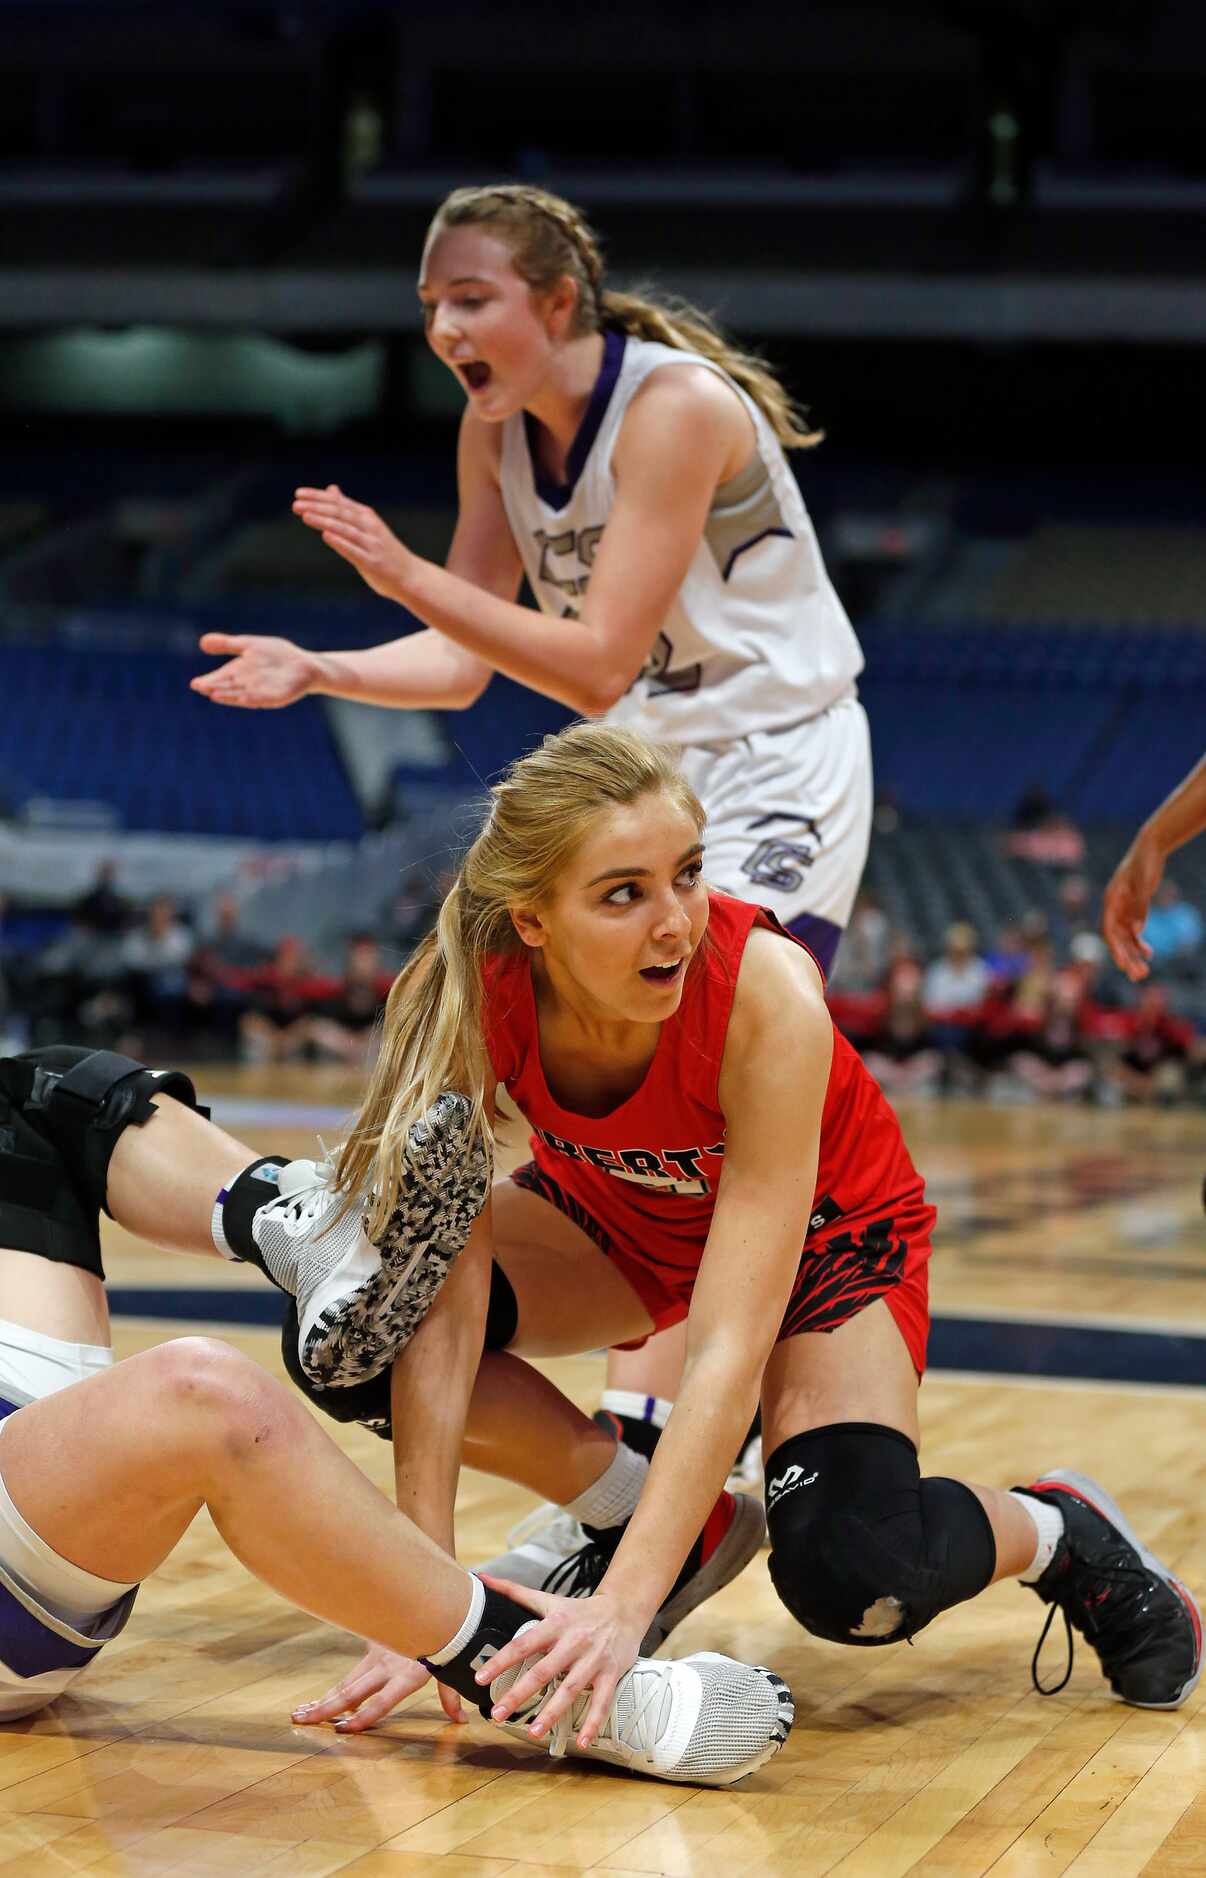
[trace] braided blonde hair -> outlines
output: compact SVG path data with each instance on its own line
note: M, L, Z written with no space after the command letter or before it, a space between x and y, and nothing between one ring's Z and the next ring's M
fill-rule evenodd
M822 440L763 359L731 342L704 313L681 299L650 293L625 293L605 287L603 261L597 236L583 215L565 199L540 188L520 183L456 189L439 205L428 232L429 243L441 228L484 224L510 247L515 270L534 292L546 292L567 275L577 286L577 303L572 330L575 336L610 329L700 355L720 368L756 403L784 447L810 447Z
M704 831L705 813L669 750L625 729L597 723L575 723L512 764L492 793L491 810L440 910L437 925L394 981L386 1004L380 1051L359 1115L339 1155L336 1176L347 1210L361 1194L369 1194L368 1233L375 1240L383 1231L397 1202L407 1130L444 1089L461 1090L473 1104L473 1130L485 1138L484 1100L494 1083L483 1033L483 964L487 957L523 949L510 916L513 907L540 907L551 897L561 874L601 814L658 792L667 794Z

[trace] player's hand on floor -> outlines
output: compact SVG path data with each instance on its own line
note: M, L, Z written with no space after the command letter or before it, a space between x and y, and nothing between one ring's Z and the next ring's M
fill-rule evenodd
M191 688L216 702L246 708L280 708L305 696L318 674L318 664L314 657L284 638L206 632L199 640L200 650L214 656L227 655L227 662L215 669L198 675L190 681Z
M340 556L351 563L374 592L392 599L401 599L403 578L412 556L373 508L346 497L336 484L322 489L303 487L296 490L292 511Z
M421 1663L372 1644L355 1668L320 1699L299 1705L292 1713L292 1720L302 1726L332 1721L341 1732L362 1732L376 1725L428 1681L430 1673ZM440 1704L449 1719L458 1722L465 1720L461 1699L455 1690L438 1683Z
M483 1581L534 1612L541 1620L535 1628L526 1630L497 1653L478 1675L478 1681L492 1682L507 1669L535 1656L539 1658L514 1683L492 1711L492 1720L504 1721L534 1698L555 1677L563 1678L527 1727L534 1739L544 1739L558 1719L569 1711L585 1689L591 1689L591 1698L576 1735L580 1746L590 1746L605 1720L620 1679L635 1662L648 1621L625 1610L604 1592L578 1600L542 1592L482 1573Z
M1106 888L1103 899L1102 929L1115 963L1134 983L1148 976L1151 948L1140 937L1153 899L1163 874L1164 864L1157 851L1138 841L1124 855Z

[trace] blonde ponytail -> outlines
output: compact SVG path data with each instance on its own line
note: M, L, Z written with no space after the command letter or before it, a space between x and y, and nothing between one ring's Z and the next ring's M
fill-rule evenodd
M495 789L489 818L465 856L459 877L441 906L438 923L394 982L385 1007L380 1053L355 1124L337 1159L336 1178L347 1209L367 1195L366 1225L370 1238L380 1238L398 1201L408 1130L443 1090L455 1089L472 1103L472 1131L486 1141L485 1101L495 1084L483 1027L483 972L488 958L523 949L511 917L511 908L543 906L552 897L565 867L600 813L663 790L704 829L704 812L670 752L628 731L596 723L577 723L516 761Z
M696 352L721 369L755 402L784 447L810 447L822 440L764 360L730 341L705 313L683 301L651 292L625 293L604 287L604 266L598 238L584 216L565 199L530 185L503 184L454 190L439 207L429 229L428 240L443 226L487 225L510 245L515 270L535 292L546 292L562 277L573 279L579 293L573 331L580 334L610 328L681 350Z
M810 427L801 408L797 406L767 364L756 354L739 348L700 310L680 299L653 295L647 288L642 294L606 289L601 296L603 326L681 350L694 352L718 366L760 408L783 447L808 449L821 441L824 433Z

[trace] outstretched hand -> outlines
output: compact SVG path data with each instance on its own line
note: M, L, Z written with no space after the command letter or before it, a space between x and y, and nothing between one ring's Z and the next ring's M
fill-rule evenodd
M542 1620L506 1644L476 1675L479 1683L493 1683L504 1671L527 1661L529 1666L491 1710L491 1719L504 1722L532 1701L556 1677L559 1682L527 1727L534 1740L544 1739L562 1717L569 1718L576 1702L589 1689L591 1698L577 1731L578 1746L587 1747L596 1739L614 1699L617 1683L636 1661L646 1625L604 1592L578 1600L542 1592L479 1572L484 1582L532 1611Z
M200 650L212 656L228 655L225 664L190 679L191 688L215 702L246 708L260 709L285 707L306 695L319 673L316 658L284 638L207 632L200 637Z
M358 1733L373 1727L425 1684L430 1673L422 1664L376 1645L370 1645L356 1667L320 1699L299 1705L292 1713L292 1721L301 1726L333 1721L339 1732ZM459 1723L465 1719L460 1696L452 1689L438 1683L439 1702L449 1720Z
M1105 890L1102 920L1103 933L1116 964L1135 983L1149 975L1151 948L1141 937L1152 901L1163 875L1164 858L1148 843L1137 840L1121 860Z
M373 509L346 497L336 484L320 489L303 487L296 489L293 512L341 557L350 562L373 591L390 599L401 599L404 576L413 557Z

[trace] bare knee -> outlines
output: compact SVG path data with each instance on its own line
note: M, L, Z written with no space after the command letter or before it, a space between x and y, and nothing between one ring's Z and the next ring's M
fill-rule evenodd
M285 1389L252 1360L216 1338L196 1336L176 1339L148 1353L146 1381L153 1392L157 1428L174 1432L177 1441L195 1457L241 1462L279 1440L301 1411Z

